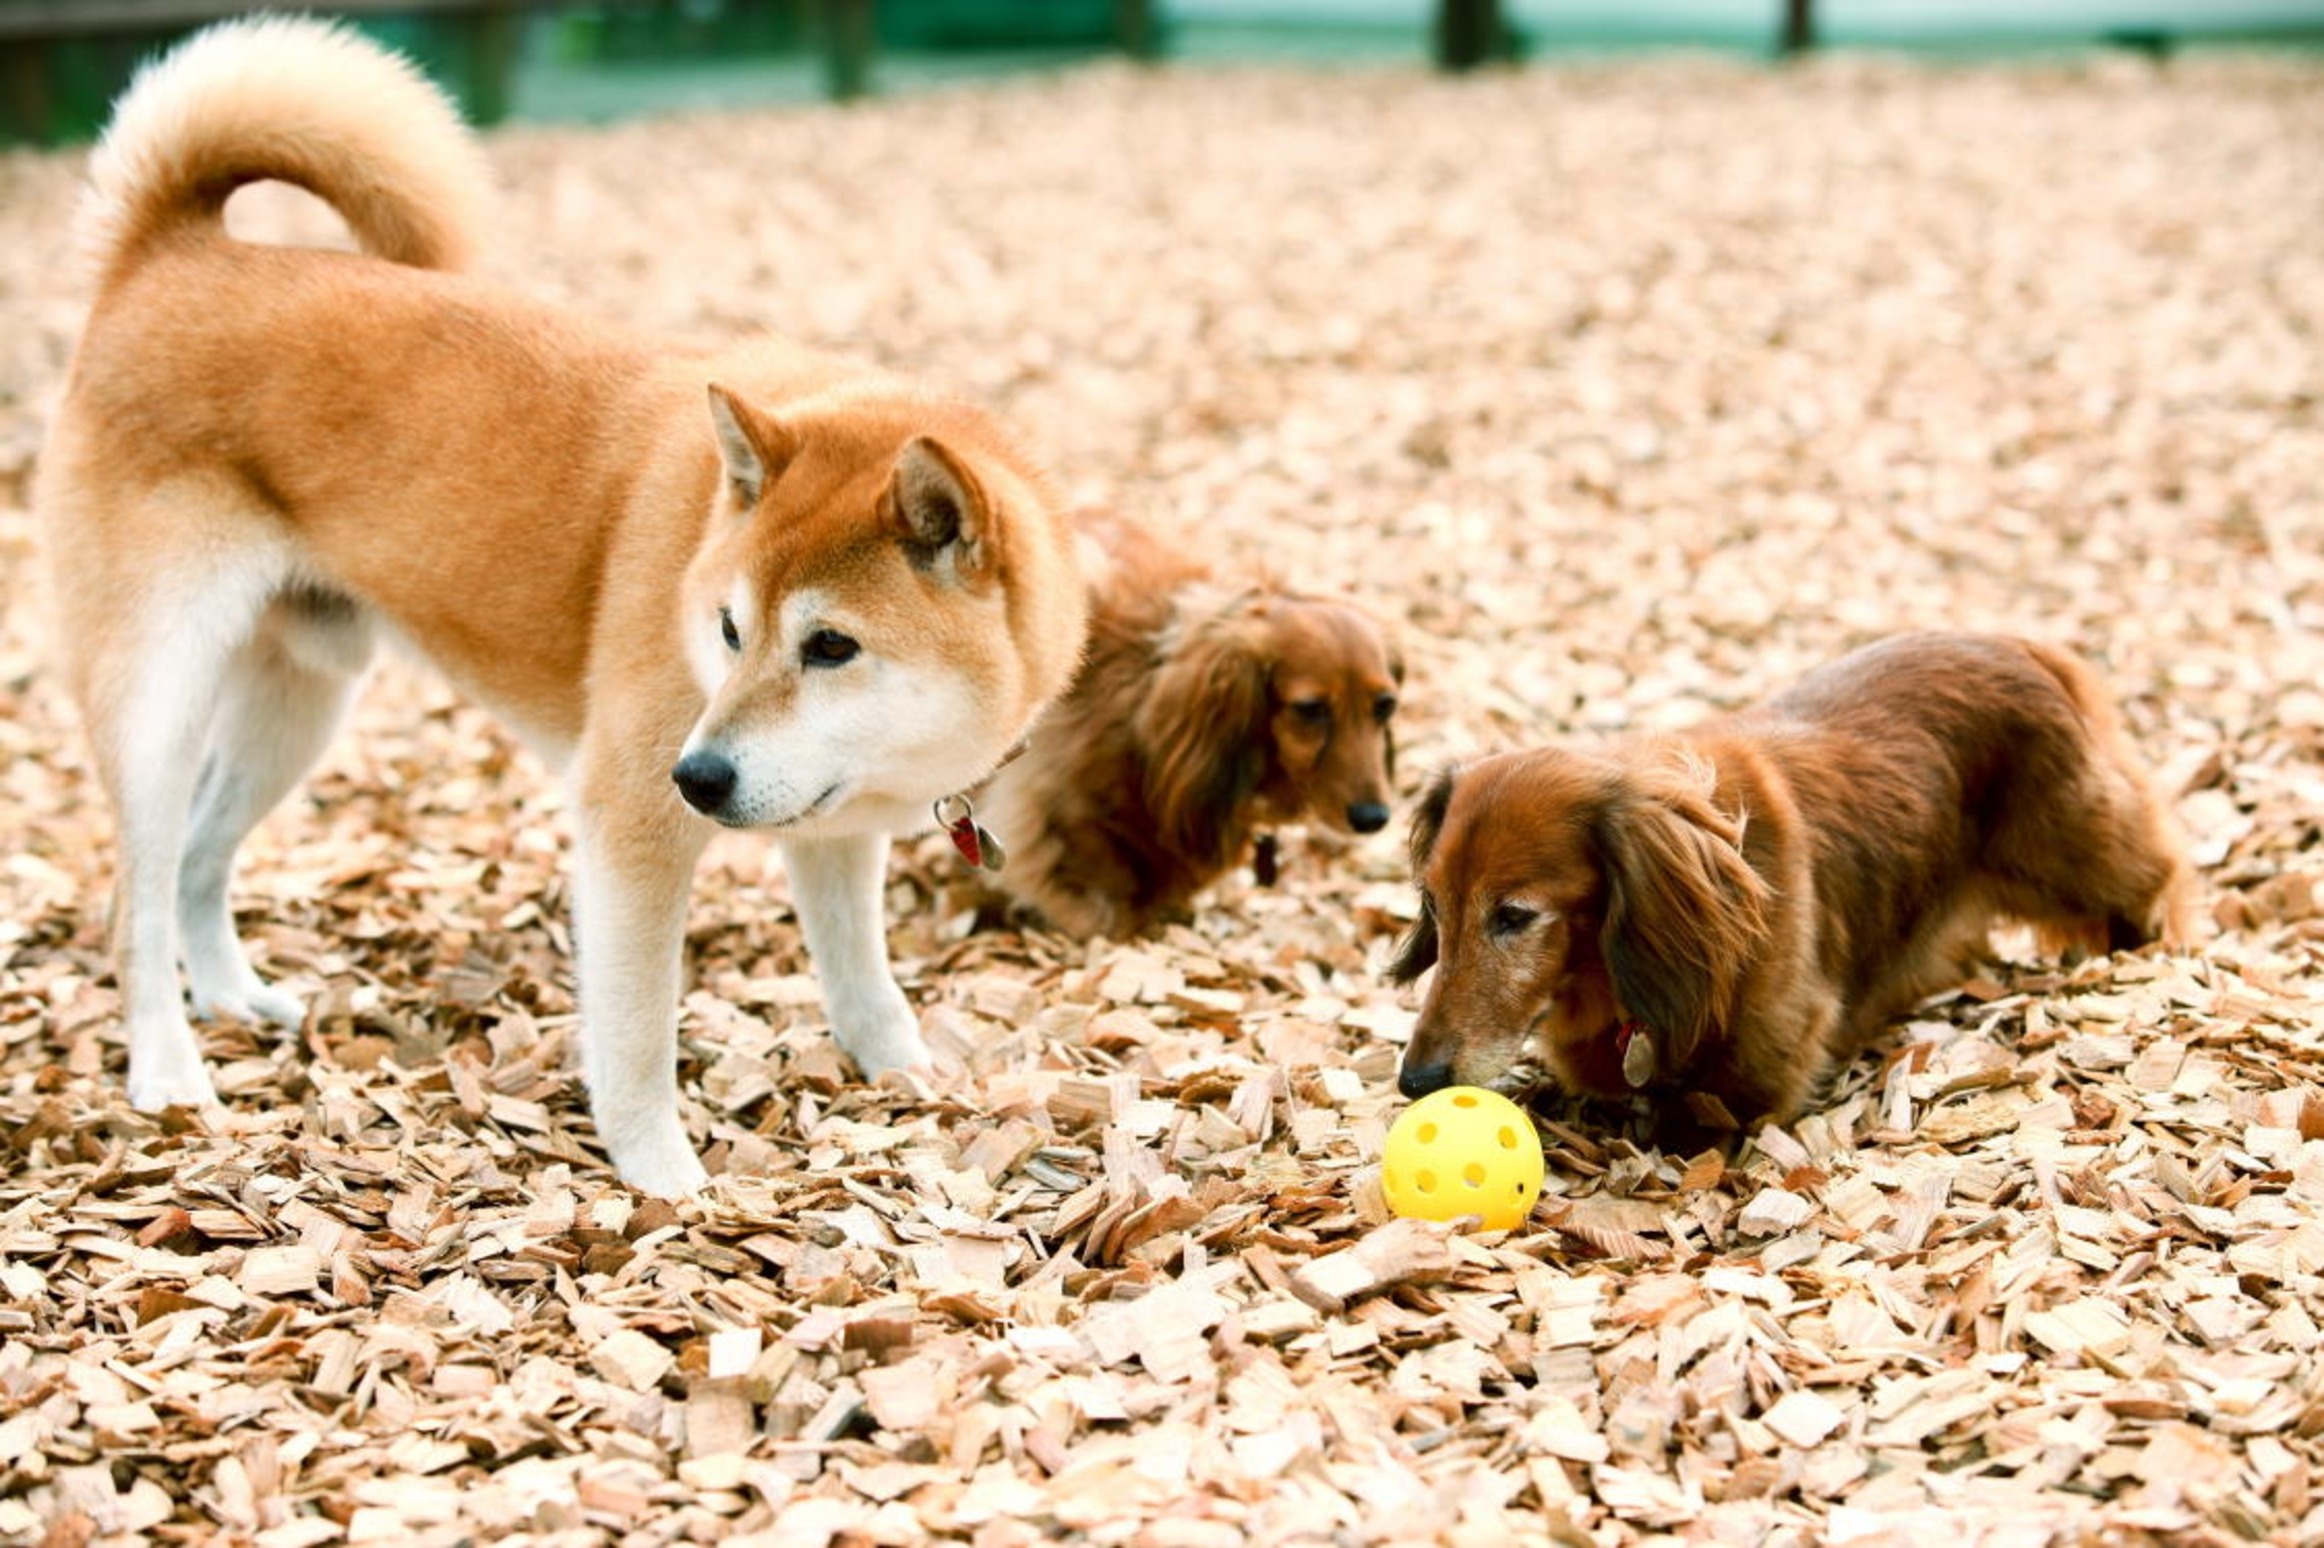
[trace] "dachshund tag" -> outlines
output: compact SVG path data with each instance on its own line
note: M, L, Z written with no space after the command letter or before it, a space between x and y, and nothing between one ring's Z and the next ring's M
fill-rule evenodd
M1656 1062L1654 1046L1644 1027L1637 1022L1624 1022L1616 1034L1621 1047L1621 1066L1624 1079L1633 1089L1646 1087L1654 1078Z
M992 872L1000 872L1006 861L1005 850L998 839L974 820L973 808L964 796L955 795L937 799L932 810L936 821L946 832L956 849L969 866Z

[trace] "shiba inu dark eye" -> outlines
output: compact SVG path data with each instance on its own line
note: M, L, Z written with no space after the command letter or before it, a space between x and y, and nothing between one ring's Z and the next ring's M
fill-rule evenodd
M1538 911L1518 903L1502 903L1494 909L1489 921L1489 932L1497 938L1508 939L1520 934L1539 917Z
M1373 713L1376 721L1384 723L1390 719L1398 707L1398 700L1394 694L1384 693L1376 698L1373 705Z
M741 636L729 609L721 607L719 611L720 628L722 640L730 651L739 651L741 647Z
M809 667L837 667L853 659L860 651L860 644L851 637L830 629L820 629L808 636L802 647L802 663Z
M1298 720L1310 725L1327 725L1331 718L1331 707L1329 701L1324 699L1307 699L1292 702L1289 707Z

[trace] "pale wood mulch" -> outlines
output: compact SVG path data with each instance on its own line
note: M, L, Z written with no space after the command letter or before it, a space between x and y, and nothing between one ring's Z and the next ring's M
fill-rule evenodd
M2102 662L2184 814L2204 871L2207 938L2188 954L2000 967L1854 1068L1822 1111L1727 1158L1641 1152L1607 1112L1550 1113L1548 1195L1525 1231L1470 1239L1385 1221L1372 1175L1409 1008L1376 971L1411 906L1396 842L1293 844L1281 886L1221 888L1191 928L1131 947L970 930L976 902L939 839L904 848L891 887L898 955L953 1074L929 1102L850 1082L823 1036L783 881L761 846L717 848L700 883L686 1037L690 1120L724 1176L699 1203L640 1202L603 1171L573 1077L560 798L535 766L422 674L391 666L321 775L254 840L239 897L263 962L316 996L300 1038L211 1030L233 1116L222 1134L129 1112L101 937L109 829L41 654L25 473L84 298L64 243L75 156L0 160L0 1533L9 1542L888 1544L1627 1541L2314 1542L2324 1417L2324 833L2324 70L2280 61L1927 70L1840 60L1780 75L1690 61L1447 83L1407 75L1094 71L925 101L495 137L509 193L499 272L594 308L701 334L770 325L929 372L1005 403L1048 445L1071 488L1371 599L1410 629L1404 780L1470 750L1701 714L1894 626L1960 621L2065 640Z

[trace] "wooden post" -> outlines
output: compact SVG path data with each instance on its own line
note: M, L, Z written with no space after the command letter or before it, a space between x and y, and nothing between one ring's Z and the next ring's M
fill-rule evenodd
M520 49L522 19L515 5L493 4L476 7L459 26L463 44L464 104L470 122L479 125L497 124L506 118L510 109L515 63Z
M1785 0L1783 28L1780 43L1780 52L1789 57L1805 53L1815 48L1815 35L1812 0Z
M873 0L823 0L828 94L835 100L848 102L868 94L876 39L876 20Z
M0 40L0 145L14 139L36 144L54 143L58 137L58 105L51 66L54 45L23 39Z
M1465 71L1507 56L1506 39L1498 0L1439 0L1435 29L1435 54L1439 67L1448 71Z
M1121 49L1132 59L1143 63L1157 61L1162 51L1153 0L1115 0L1116 34Z

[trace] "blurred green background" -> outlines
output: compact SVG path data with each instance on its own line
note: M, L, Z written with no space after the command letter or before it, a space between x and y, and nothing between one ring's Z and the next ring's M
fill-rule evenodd
M1471 62L1479 56L1520 61L1691 47L1772 57L1806 14L1816 45L1966 56L2127 48L2164 56L2183 48L2324 46L2324 0L1804 0L1454 0L597 0L400 0L359 0L304 8L351 15L365 29L413 54L457 91L476 120L597 121L644 113L904 91L1120 53L1155 59ZM89 138L137 62L209 17L250 9L206 0L0 0L0 136L53 144Z

